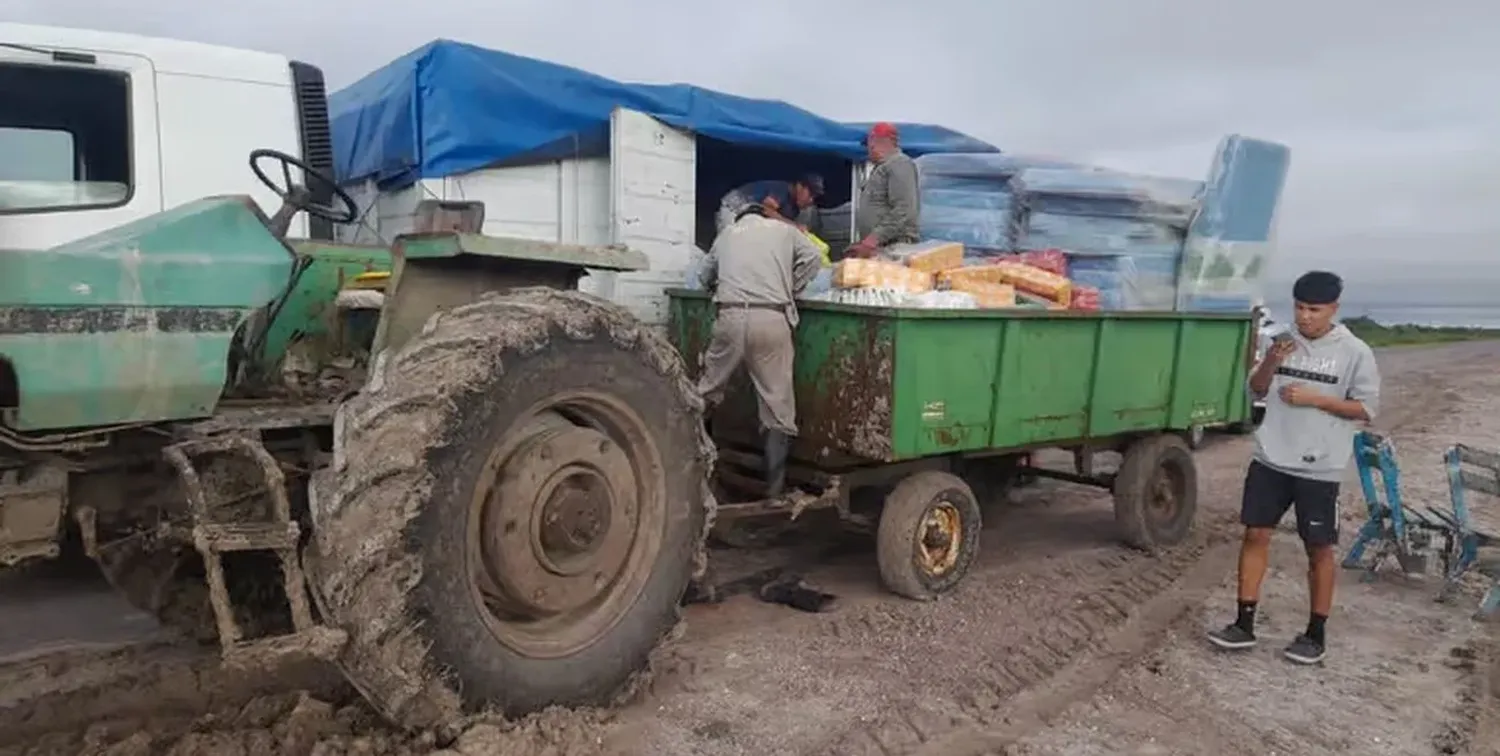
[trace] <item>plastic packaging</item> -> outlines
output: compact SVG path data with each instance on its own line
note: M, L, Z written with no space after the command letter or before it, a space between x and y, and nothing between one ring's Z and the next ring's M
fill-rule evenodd
M895 245L887 253L910 268L928 273L935 274L947 269L961 266L964 261L964 246L956 242L932 240L906 245Z
M997 153L937 153L922 156L915 161L919 169L921 198L920 233L924 238L945 239L964 243L968 257L980 257L1013 249L1011 217L1014 213L1010 180L1018 173L1032 167L1068 167L1072 164L1054 160Z
M1005 308L1014 307L1016 303L1016 292L1015 287L1009 284L964 279L960 278L952 284L952 291L963 293L972 297L980 308Z
M1203 191L1202 207L1189 226L1179 278L1176 305L1179 310L1245 311L1264 297L1263 278L1274 249L1279 202L1290 161L1290 150L1283 145L1232 135L1221 141Z
M1199 181L1132 174L1100 169L1027 168L1012 179L1012 193L1030 198L1028 203L1033 211L1153 220L1185 226L1197 208L1205 184Z
M1037 295L1053 301L1065 304L1071 301L1071 292L1072 282L1067 278L1045 270L1017 262L997 264L1002 283L1009 283L1018 290Z
M1096 311L1101 310L1100 291L1094 287L1077 285L1075 281L1069 309L1084 311Z
M915 294L892 289L872 288L855 288L851 289L834 289L803 299L858 306L900 308L905 307L925 309L976 309L978 305L974 296L963 292L947 291L929 291Z
M695 246L690 252L690 260L684 274L685 278L682 286L689 290L700 291L705 289L701 281L701 276L707 256L706 252Z
M1175 307L1177 281L1187 229L1203 187L1200 182L1132 175L1103 170L1093 171L1037 169L1021 172L1013 182L1018 198L1015 235L1019 250L1058 248L1068 253L1067 275L1077 284L1098 290L1097 304L1103 310L1170 310Z
M975 309L983 305L977 296L969 292L951 291L930 291L918 294L905 296L906 306L927 309Z
M1078 215L1032 212L1023 216L1016 232L1016 249L1023 251L1058 249L1074 254L1096 254L1166 256L1175 257L1182 254L1186 229L1155 221L1107 217L1095 217Z
M911 293L919 293L933 289L933 274L907 267L899 262L883 260L854 258L841 261L833 266L833 285L838 288L857 288L890 289Z
M1004 283L1004 263L989 263L991 264L971 265L947 270L938 274L937 279L938 283L955 289L961 282L971 282Z
M802 298L806 298L827 292L833 289L833 269L831 265L820 269L808 286L802 293Z
M1050 248L1039 250L1022 252L1015 257L1016 261L1065 277L1068 276L1068 260L1066 254L1060 249Z
M1177 256L1075 255L1070 258L1070 276L1073 283L1098 289L1099 309L1135 311L1151 310L1170 311L1175 307L1178 267L1181 259Z

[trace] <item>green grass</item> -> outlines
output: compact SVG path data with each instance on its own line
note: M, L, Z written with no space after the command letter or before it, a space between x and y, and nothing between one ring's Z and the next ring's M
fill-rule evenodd
M1343 320L1344 325L1372 347L1449 343L1487 339L1500 339L1500 329L1426 326L1407 324L1386 326L1365 316Z

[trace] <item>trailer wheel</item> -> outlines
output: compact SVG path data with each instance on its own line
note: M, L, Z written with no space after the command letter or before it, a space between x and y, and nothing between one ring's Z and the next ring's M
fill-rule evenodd
M1195 459L1185 441L1173 434L1162 434L1138 440L1127 448L1114 484L1114 504L1115 520L1126 543L1137 548L1148 550L1178 544L1188 536L1196 515L1198 491Z
M968 571L977 554L982 523L980 510L972 490L961 478L945 472L923 471L903 479L886 498L879 522L877 536L877 559L882 580L892 593L916 600L930 600L956 586Z
M552 705L608 705L648 664L650 653L678 622L679 602L701 561L713 450L702 430L699 402L673 349L621 310L580 293L533 289L485 299L438 314L400 351L378 357L368 385L336 415L334 466L314 479L314 544L307 559L321 609L351 638L338 661L353 684L394 723L410 728L444 726L483 708L518 716Z

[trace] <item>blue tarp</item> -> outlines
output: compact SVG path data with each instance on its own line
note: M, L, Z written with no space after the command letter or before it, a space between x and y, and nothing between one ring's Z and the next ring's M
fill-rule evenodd
M604 153L608 147L610 114L617 105L645 113L673 126L727 142L760 147L838 154L853 160L864 156L862 125L831 121L784 102L749 99L682 84L661 85L625 84L569 67L447 40L436 40L404 56L329 97L336 174L341 184L373 178L384 186L404 186L421 179L455 175L490 166ZM903 149L913 156L935 152L996 152L996 147L947 128L900 123Z

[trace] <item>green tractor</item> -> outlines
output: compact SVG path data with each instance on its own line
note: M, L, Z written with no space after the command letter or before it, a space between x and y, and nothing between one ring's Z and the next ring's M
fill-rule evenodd
M664 338L615 306L575 291L585 269L640 270L646 258L624 248L575 246L479 236L483 206L424 202L417 232L397 238L389 249L286 239L286 231L297 212L340 224L356 220L355 202L325 175L284 152L257 150L250 167L283 201L269 218L246 196L209 197L57 248L0 253L0 566L54 557L76 543L133 604L201 640L217 642L230 663L304 652L333 659L374 706L399 726L435 727L488 707L514 715L549 706L607 702L638 673L677 620L683 591L704 565L703 544L714 504L707 484L715 453L701 426L702 409L677 354Z

